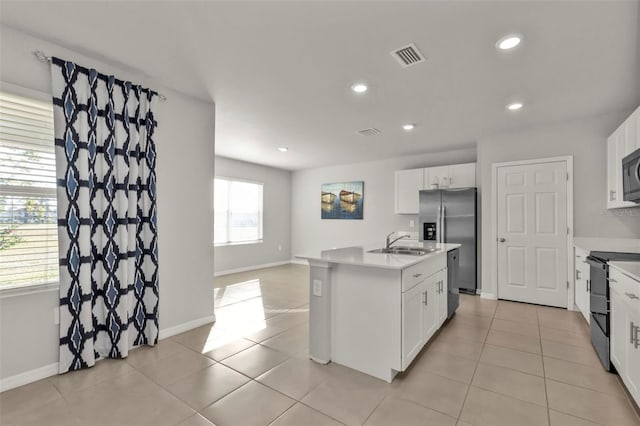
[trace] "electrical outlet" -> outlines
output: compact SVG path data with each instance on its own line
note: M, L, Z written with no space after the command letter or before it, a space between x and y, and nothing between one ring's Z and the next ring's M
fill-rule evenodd
M415 222L414 220L410 220L409 223L409 227L413 228L415 226Z
M322 281L320 280L313 280L313 287L312 291L314 296L322 297Z
M54 325L59 325L60 321L60 314L59 307L55 307L54 310Z

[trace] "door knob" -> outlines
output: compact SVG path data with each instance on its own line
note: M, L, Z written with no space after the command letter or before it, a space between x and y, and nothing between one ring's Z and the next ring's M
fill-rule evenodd
M503 243L507 241L506 240L505 238L499 238L499 242Z

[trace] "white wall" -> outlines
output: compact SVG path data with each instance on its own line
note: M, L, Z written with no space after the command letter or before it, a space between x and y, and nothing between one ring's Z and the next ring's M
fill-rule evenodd
M612 211L606 210L606 139L632 111L627 111L550 125L482 138L478 143L478 170L481 180L482 193L481 224L483 238L481 246L482 256L482 293L496 294L496 286L493 280L491 267L493 260L491 255L493 224L491 220L492 176L492 163L571 155L574 159L574 236L582 237L640 238L640 208L625 209Z
M418 231L417 215L395 215L394 210L394 199L395 171L404 169L470 162L476 161L476 148L395 158L385 160L294 171L292 183L292 255L301 254L313 251L359 243L379 242L382 246L386 234L392 231ZM327 182L364 181L363 220L321 220L320 199L321 185ZM414 220L417 225L413 228L409 228L409 220Z
M290 245L291 241L291 172L289 171L216 156L215 163L216 176L249 180L263 183L263 243L222 246L215 247L215 270L216 274L255 266L281 262L288 262L291 257Z
M186 323L211 320L213 313L213 211L212 186L214 174L214 105L193 99L170 90L136 73L111 66L65 48L5 27L0 27L0 80L30 89L51 93L50 65L36 61L31 51L42 50L47 54L57 56L150 86L169 97L166 102L159 102L156 115L159 125L156 134L157 151L160 292L160 323L161 333ZM54 308L59 300L57 291L0 298L0 380L58 362L58 326L54 325Z

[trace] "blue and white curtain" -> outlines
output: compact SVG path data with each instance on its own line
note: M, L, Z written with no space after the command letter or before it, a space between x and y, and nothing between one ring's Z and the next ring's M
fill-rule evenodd
M58 58L52 58L52 81L56 153L60 271L60 373L92 366L99 357L123 358L127 356L130 347L144 344L155 345L158 338L158 267L156 181L156 152L153 138L156 125L153 112L158 93Z

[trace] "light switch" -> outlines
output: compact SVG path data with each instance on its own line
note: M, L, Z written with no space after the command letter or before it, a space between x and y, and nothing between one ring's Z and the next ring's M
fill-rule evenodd
M415 222L414 220L410 220L409 223L409 227L413 228L415 226Z
M320 280L313 280L313 287L312 291L314 296L322 297L322 281Z

